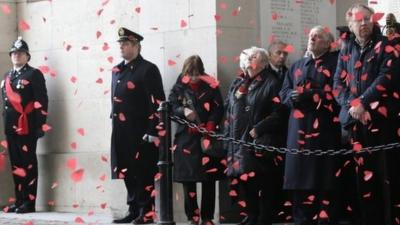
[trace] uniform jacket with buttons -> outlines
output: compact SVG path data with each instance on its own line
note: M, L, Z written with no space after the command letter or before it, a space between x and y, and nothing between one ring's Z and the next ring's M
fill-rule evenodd
M248 87L248 93L238 98L237 91L245 80L243 76L239 76L231 85L225 102L226 116L224 133L230 137L248 142L254 142L260 144L275 146L283 146L285 138L285 109L279 100L279 92L281 88L281 83L278 78L273 74L264 69L260 72L258 76L252 80ZM265 155L257 154L245 147L226 142L228 165L228 175L233 177L238 176L244 173L255 172L266 172L273 161L269 154ZM253 139L249 133L254 127L258 135L258 139Z
M28 114L28 127L29 131L28 135L32 135L37 138L42 137L44 133L41 126L46 123L48 104L48 99L44 76L41 71L27 64L18 71L11 70L4 75L4 79L1 84L3 100L3 107L4 129L6 135L16 135L16 129L18 126L18 119L20 115L12 106L6 94L5 83L7 77L9 77L12 89L21 96L21 103L24 108L29 102L36 102L34 110Z
M127 65L123 62L114 67L112 75L112 93L111 100L112 110L111 114L112 122L111 160L112 164L113 177L116 178L120 170L128 168L136 168L136 172L143 173L143 169L153 165L148 170L154 170L158 156L157 151L146 150L142 137L146 134L157 136L158 115L157 111L160 101L165 101L165 96L160 73L156 65L144 59L140 55Z

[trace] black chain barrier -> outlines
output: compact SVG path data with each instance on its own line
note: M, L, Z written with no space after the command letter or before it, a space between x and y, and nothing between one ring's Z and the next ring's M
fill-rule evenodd
M230 142L237 145L241 145L252 150L259 152L275 152L283 154L290 153L288 154L307 155L321 156L325 155L332 156L353 154L370 153L385 150L400 148L400 143L391 143L382 145L367 147L363 148L359 150L349 149L330 149L326 150L316 149L311 150L309 149L297 149L281 148L259 144L248 142L223 135L224 134L219 134L214 131L210 131L203 127L199 127L198 125L194 123L177 116L168 116L171 120L179 124L188 126L188 127L196 129L200 133L217 139L217 140Z

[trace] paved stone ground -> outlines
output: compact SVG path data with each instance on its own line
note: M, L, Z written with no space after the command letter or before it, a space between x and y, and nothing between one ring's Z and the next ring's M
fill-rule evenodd
M85 214L63 213L55 212L39 212L26 214L20 215L22 214L8 213L0 212L0 225L75 225L79 224L100 225L112 225L112 215L102 214L95 214L91 215ZM183 225L186 223L177 223L177 225ZM226 225L234 225L232 224L223 224Z
M85 214L67 213L55 212L39 212L20 215L20 214L0 212L0 225L75 225L79 224L98 225L112 225L112 216L108 214L95 214L91 215ZM177 225L185 225L188 223L177 223ZM291 225L289 224L275 224L278 225ZM221 224L224 225L235 225L233 224Z

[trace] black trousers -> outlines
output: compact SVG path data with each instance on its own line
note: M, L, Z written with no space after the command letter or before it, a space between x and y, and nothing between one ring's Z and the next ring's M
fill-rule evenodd
M338 225L337 216L336 192L332 191L322 191L300 190L293 190L293 217L295 225Z
M38 175L38 165L36 153L37 139L36 137L32 137L28 135L21 136L19 135L8 135L6 136L8 147L13 174L14 186L16 200L15 204L18 206L25 204L34 207L37 193Z
M141 176L133 175L128 170L124 178L124 182L127 190L127 204L129 205L129 209L130 213L132 213L137 217L139 216L144 217L148 212L152 211L154 204L154 200L151 196L151 193L154 188L154 176L144 175Z
M202 193L201 206L200 213L197 201L197 197L196 182L183 182L184 199L184 203L185 211L188 220L192 220L199 221L195 218L201 216L202 221L208 220L212 220L214 215L215 205L215 181L205 181L201 182L202 186Z

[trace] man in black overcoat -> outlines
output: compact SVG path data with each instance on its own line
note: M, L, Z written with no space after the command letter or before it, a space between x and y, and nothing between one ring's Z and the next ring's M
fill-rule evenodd
M154 177L157 171L158 147L159 141L156 128L158 121L157 109L160 101L165 100L161 76L157 66L143 58L140 53L141 47L142 36L125 28L120 28L118 33L119 37L120 49L123 61L114 67L112 74L112 110L111 114L112 122L112 129L111 152L112 175L113 179L124 179L125 185L128 193L127 202L129 206L129 212L126 217L114 220L114 223L123 223L146 224L154 222L151 213L154 209L154 199L151 198L151 193L154 188Z

